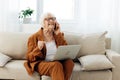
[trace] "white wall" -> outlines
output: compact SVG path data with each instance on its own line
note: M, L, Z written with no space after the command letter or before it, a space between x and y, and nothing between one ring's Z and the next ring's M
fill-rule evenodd
M18 19L19 5L19 0L0 0L0 31L9 31L14 32L15 31L19 31L19 23Z
M75 21L65 22L64 21L60 22L62 32L63 31L78 33L90 33L99 32L107 30L108 32L108 37L109 35L112 39L112 49L113 49L120 52L120 0L75 0L77 4L76 4L75 8L76 7L75 11L78 13L75 13ZM18 24L18 20L19 4L19 0L0 0L0 31L14 31L27 32L31 33L35 32L40 29L40 24Z
M64 31L79 33L92 33L97 32L108 31L108 35L106 36L110 36L112 39L112 49L116 51L120 52L120 0L76 0L76 2L80 4L79 5L77 4L77 7L75 11L77 11L76 16L76 21L68 23L66 22L60 22L61 26L61 30ZM29 29L24 29L24 30L30 31L30 28L31 29L31 33L32 31L32 29L30 27ZM33 29L33 30L36 29L36 30L40 28L38 27L36 28ZM38 24L35 26L39 26ZM24 26L25 28L25 25Z

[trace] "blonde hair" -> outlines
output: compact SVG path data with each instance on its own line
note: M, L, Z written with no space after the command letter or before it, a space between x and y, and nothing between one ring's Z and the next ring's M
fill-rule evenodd
M49 12L45 13L43 13L40 18L40 21L41 27L44 27L44 22L45 18L47 18L49 16L55 17L54 14L53 14Z

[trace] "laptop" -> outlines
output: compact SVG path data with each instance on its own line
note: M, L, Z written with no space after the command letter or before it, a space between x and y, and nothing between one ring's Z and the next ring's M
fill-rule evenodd
M53 59L54 60L60 60L71 59L75 59L77 55L78 54L80 49L80 45L66 45L62 46L59 46L55 55Z

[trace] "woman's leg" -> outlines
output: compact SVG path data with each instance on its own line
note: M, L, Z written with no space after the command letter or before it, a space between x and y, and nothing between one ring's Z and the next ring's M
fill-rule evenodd
M70 79L74 65L74 64L73 60L69 59L62 61L64 72L65 80L70 80Z
M51 76L52 80L64 80L64 75L63 68L62 64L58 61L49 62L43 61L42 62L38 64L38 70L36 71L38 71L40 75L44 75Z

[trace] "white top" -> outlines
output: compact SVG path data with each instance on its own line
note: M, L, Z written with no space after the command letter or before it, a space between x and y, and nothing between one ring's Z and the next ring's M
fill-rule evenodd
M50 42L45 42L47 51L46 54L46 59L44 60L49 61L53 60L54 56L56 53L57 49L55 41L54 40Z

